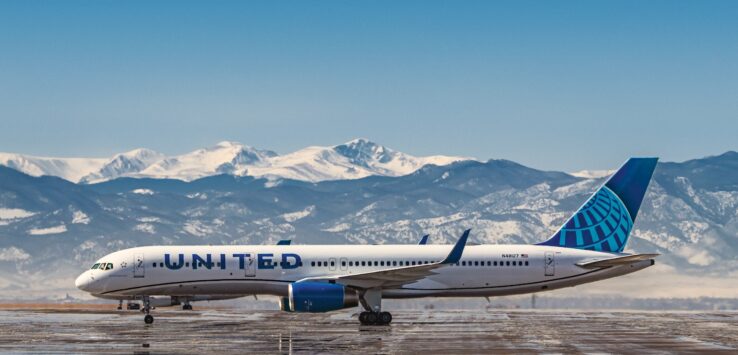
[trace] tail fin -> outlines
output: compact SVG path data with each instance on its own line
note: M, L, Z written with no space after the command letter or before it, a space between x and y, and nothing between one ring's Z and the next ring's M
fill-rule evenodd
M544 245L612 252L622 252L626 244L642 201L656 165L658 158L631 158L595 193L590 198L551 238L538 245Z

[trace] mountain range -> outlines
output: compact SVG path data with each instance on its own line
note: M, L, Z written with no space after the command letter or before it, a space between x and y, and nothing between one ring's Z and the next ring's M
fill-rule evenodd
M295 180L315 182L329 180L355 179L373 175L390 176L406 175L427 164L444 165L471 158L444 156L417 157L390 149L365 139L356 139L339 145L327 147L312 146L284 155L234 142L223 141L211 147L176 156L169 156L147 149L137 149L107 158L63 158L41 157L9 153L0 153L0 164L34 176L55 176L74 182L87 184L105 181L122 177L179 179L185 181L221 174L261 177L272 179L286 178Z
M424 234L431 234L431 243L451 243L465 228L472 228L471 243L534 243L547 239L605 180L601 172L571 174L530 168L508 160L459 160L445 165L423 164L428 161L443 164L458 158L416 158L361 139L334 147L307 149L286 156L227 143L170 159L144 149L112 158L83 175L77 170L92 165L88 162L47 160L0 166L0 297L15 297L73 290L73 277L99 257L121 248L157 244L270 244L285 238L299 244L336 243L373 244L380 243L415 243ZM655 277L645 270L649 283L666 282L675 286L667 295L684 296L676 293L691 286L697 292L710 292L715 284L736 291L738 256L738 152L679 162L661 162L657 167L626 252L660 252L657 265L666 276ZM316 156L337 166L357 169L355 173L321 171ZM77 171L63 178L46 174L27 174L42 165L48 172ZM691 282L681 284L669 278L687 276ZM208 161L199 166L196 156ZM304 178L292 180L292 173Z

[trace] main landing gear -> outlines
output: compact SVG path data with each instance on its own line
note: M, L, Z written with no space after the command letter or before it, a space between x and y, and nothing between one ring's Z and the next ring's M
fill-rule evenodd
M359 300L365 311L359 314L359 320L362 325L389 325L392 320L392 315L388 312L381 311L381 289L377 288L364 290L359 296Z
M193 308L191 304L190 305L189 301L186 301L182 306L182 310L192 310Z
M387 325L391 323L392 317L391 313L387 312L380 312L364 311L359 314L359 320L362 325Z
M151 324L154 322L154 318L150 313L151 308L149 296L144 296L143 299L144 306L142 310L145 314L144 321L147 324Z

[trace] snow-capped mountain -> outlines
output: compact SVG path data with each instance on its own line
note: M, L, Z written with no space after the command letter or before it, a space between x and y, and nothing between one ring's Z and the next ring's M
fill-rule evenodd
M190 181L203 177L221 174L232 174L246 166L264 164L268 158L276 156L274 152L266 150L260 150L240 143L223 141L212 147L201 149L185 154L160 160L149 166L133 176L137 177L166 178Z
M336 243L415 243L422 234L430 234L432 243L450 243L466 228L471 228L474 243L535 243L546 239L601 185L605 178L582 178L559 172L540 171L507 160L467 161L442 166L426 165L410 174L393 177L368 176L360 179L313 182L284 179L279 183L250 176L216 175L191 181L122 177L95 184L77 184L55 177L34 177L6 167L0 167L0 295L25 295L30 292L73 291L73 278L99 256L127 247L157 244L270 244L288 238L299 244ZM659 162L626 252L660 252L656 270L669 271L668 276L692 277L690 283L674 283L674 293L692 286L704 295L718 295L717 286L736 294L738 283L735 272L738 261L738 153L730 153L678 163ZM354 148L314 147L315 157L332 161L360 157L353 165L391 164L393 159L384 157L385 151L357 142ZM272 160L280 157L274 156L261 159Z
M139 173L143 170L155 163L164 159L166 157L162 154L148 149L136 149L125 153L117 154L95 172L87 175L79 180L83 183L92 183L104 181L125 176L131 176Z
M399 176L409 174L428 164L441 165L447 165L456 161L468 160L472 158L441 156L416 157L387 148L365 139L356 139L346 143L330 147L313 146L282 156L275 156L269 159L267 164L260 166L247 166L237 175L274 178L273 177L315 182L330 180L356 179L374 175L385 176Z
M390 149L365 139L357 139L340 145L329 147L310 147L281 156L272 151L259 149L234 142L223 142L211 147L176 156L168 157L149 149L139 149L116 155L109 159L89 158L45 158L5 153L0 153L0 165L4 165L34 176L56 176L74 182L97 183L121 177L172 179L190 181L204 177L222 174L241 176L266 177L272 179L288 179L315 182L330 180L355 179L373 175L390 176L407 175L427 164L444 165L471 158L440 156L416 157Z
M42 176L44 175L60 177L66 180L75 182L79 181L84 177L100 169L108 160L103 158L63 158L41 157L20 154L8 153L0 153L0 165L6 166L17 170L32 176Z

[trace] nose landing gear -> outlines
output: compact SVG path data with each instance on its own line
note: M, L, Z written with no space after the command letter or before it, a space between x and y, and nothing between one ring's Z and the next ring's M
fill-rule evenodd
M144 296L143 299L144 306L142 310L145 314L144 321L147 324L151 324L154 322L154 318L150 313L151 308L149 296Z

